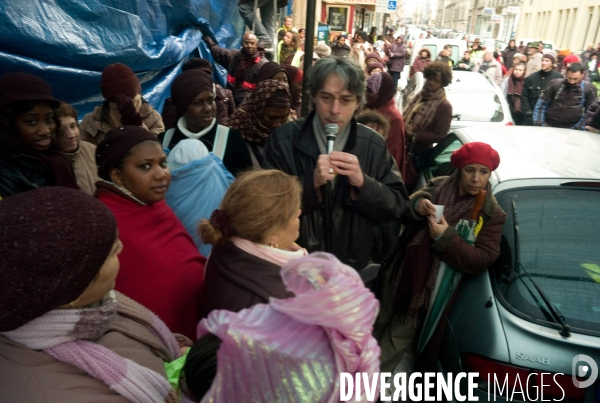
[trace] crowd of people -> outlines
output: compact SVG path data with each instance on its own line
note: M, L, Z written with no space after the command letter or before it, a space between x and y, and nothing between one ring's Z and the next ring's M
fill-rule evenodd
M516 40L512 39L504 50L483 48L478 37L456 62L451 58L453 46L447 44L434 59L449 65L454 71L470 71L486 74L490 80L498 85L507 101L515 125L540 126L548 126L600 132L598 109L597 90L600 86L600 72L598 64L598 56L600 52L600 43L595 50L592 44L579 56L566 49L557 53L544 47L543 42L539 41L516 45ZM415 73L422 72L425 67L434 60L428 48L419 49L416 57L410 69L409 78L413 77Z
M289 23L282 27L279 62L266 60L262 41L253 32L244 33L241 49L224 49L205 36L213 58L227 70L227 89L213 82L211 64L197 57L188 61L172 84L162 115L145 101L137 75L121 63L105 66L99 85L104 101L80 120L74 107L54 97L52 87L37 75L15 72L0 77L0 269L0 400L63 402L102 402L261 401L260 396L281 396L282 401L334 401L339 394L339 374L391 370L411 347L420 327L441 258L470 276L487 270L498 256L504 214L489 190L488 179L500 162L498 153L485 143L467 144L452 154L453 175L436 178L424 188L412 194L416 179L415 159L448 134L453 111L443 89L452 82L452 67L448 59L432 61L430 52L421 50L414 69L422 72L427 83L400 113L394 99L407 52L403 37L358 31L350 44L342 36L314 63L305 80L313 106L308 116L301 116L303 42ZM528 69L520 59L512 68L505 87L513 109L526 110L550 126L558 114L552 100L575 91L550 81L555 73L543 67L549 56L541 57L542 69L522 80ZM473 244L467 244L454 227L473 213L481 219ZM361 281L361 270L373 263L383 264L376 297ZM534 77L550 80L549 89L531 106L535 94L518 97ZM435 336L419 366L429 368L440 347ZM483 51L481 68L486 73L499 63L491 52ZM580 62L566 67L568 85L579 79ZM445 205L445 215L436 222L434 204ZM468 51L456 67L471 69ZM475 200L487 190L484 203L474 212Z

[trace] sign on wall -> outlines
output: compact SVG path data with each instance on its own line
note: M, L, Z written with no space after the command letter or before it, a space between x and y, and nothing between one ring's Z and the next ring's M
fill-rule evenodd
M329 6L328 9L328 16L327 20L330 30L335 31L347 31L348 13L349 7L337 7Z

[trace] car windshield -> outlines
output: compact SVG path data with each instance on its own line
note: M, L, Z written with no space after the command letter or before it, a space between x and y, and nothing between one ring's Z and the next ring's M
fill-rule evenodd
M564 315L566 323L577 333L600 332L600 248L597 233L600 226L600 191L577 188L555 188L526 189L501 193L496 198L507 214L501 247L501 255L495 266L494 273L498 291L509 306L522 314L524 318L545 324L549 322L557 323L533 282L535 282L558 311ZM515 240L512 200L516 208L516 220L518 224L518 234ZM520 250L519 258L515 258L515 250ZM521 267L515 266L519 260ZM517 239L519 248L515 248Z
M463 88L456 88L451 85L447 88L446 92L447 100L451 103L454 119L461 121L488 122L502 122L504 119L504 112L500 100L494 91L478 90Z

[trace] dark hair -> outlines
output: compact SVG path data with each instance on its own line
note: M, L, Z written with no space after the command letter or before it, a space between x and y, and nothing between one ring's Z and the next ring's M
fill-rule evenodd
M436 76L439 74L442 85L442 87L448 86L452 81L452 71L448 64L443 62L436 61L428 64L423 70L423 75L425 79L431 78Z
M190 349L180 375L180 388L182 393L197 402L201 400L211 387L217 372L217 353L222 342L220 338L213 334L209 333L200 338Z
M362 31L358 31L356 34L361 37L364 41L368 41L369 38L366 32Z
M600 57L598 52L594 52L596 51L592 52L591 52L589 57L592 58L590 57L595 56Z
M383 35L379 35L377 38L377 40L382 40L383 41L384 40L384 36Z
M493 53L494 58L498 58L499 54L498 51L495 50Z
M525 63L521 61L522 62L517 63L514 67L514 68L519 67L523 67L523 69L526 69L526 65Z
M445 45L444 45L443 49L451 49L452 47L452 45L451 44L447 44Z
M377 31L377 27L372 27L370 33L371 34L375 33Z
M298 31L299 34L303 32L306 32L306 29L304 28L300 28Z
M579 72L583 73L585 72L585 68L584 67L581 63L577 62L570 64L566 71L569 72Z
M357 62L350 58L327 57L318 60L315 64L309 71L308 83L310 91L310 94L313 98L323 86L325 81L330 74L334 73L343 81L348 91L358 97L357 98L360 105L363 101L365 96L366 86L365 74Z
M365 125L371 123L375 124L379 126L383 129L383 133L379 133L385 139L389 133L390 127L390 123L384 115L379 112L374 110L367 109L360 112L356 117L356 122Z

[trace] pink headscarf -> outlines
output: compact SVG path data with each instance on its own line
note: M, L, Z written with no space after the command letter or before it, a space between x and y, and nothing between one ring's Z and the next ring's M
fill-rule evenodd
M289 401L338 402L340 395L339 372L365 372L371 374L380 370L380 348L371 334L373 324L379 309L379 303L371 292L365 288L357 272L330 254L318 252L305 257L289 261L282 269L281 275L288 290L294 293L295 297L280 300L272 298L269 304L260 304L236 313L222 310L214 311L198 324L198 338L210 333L214 334L222 340L217 356L217 373L210 390L201 401ZM363 402L367 401L363 392Z

